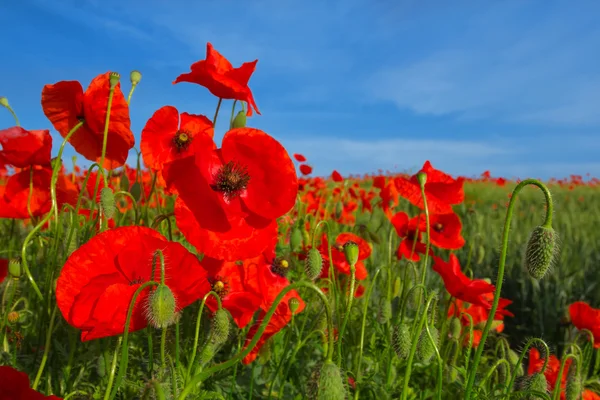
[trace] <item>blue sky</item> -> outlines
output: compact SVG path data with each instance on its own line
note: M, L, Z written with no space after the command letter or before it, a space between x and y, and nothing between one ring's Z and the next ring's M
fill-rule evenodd
M267 131L293 152L305 153L317 174L329 174L334 168L345 174L393 170L417 170L427 158L437 167L453 174L476 175L488 169L494 176L547 178L581 174L600 175L600 4L595 1L531 1L311 0L193 1L171 0L24 0L5 2L0 8L1 33L0 96L6 96L27 129L51 128L40 107L42 85L63 80L79 80L85 88L93 77L108 70L121 72L124 91L129 89L128 73L135 68L144 74L131 103L132 127L139 145L139 133L153 112L164 105L175 105L179 110L213 116L217 100L203 87L186 83L171 85L176 76L189 70L191 63L204 58L208 41L236 66L245 61L259 60L250 84L262 116L253 117L248 124ZM215 137L222 137L231 105L227 101ZM9 113L0 109L0 128L14 125Z

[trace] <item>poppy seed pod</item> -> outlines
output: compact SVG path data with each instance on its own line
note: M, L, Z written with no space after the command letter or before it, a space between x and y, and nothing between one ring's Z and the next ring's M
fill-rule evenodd
M7 98L5 97L0 97L0 105L5 106L3 107L9 108L10 106Z
M14 258L9 260L8 267L8 271L10 275L11 276L15 279L19 279L22 274L21 258Z
M346 260L350 266L355 266L359 258L359 247L357 243L353 241L348 241L343 245L343 249Z
M290 247L293 252L295 252L299 251L302 247L303 242L303 238L302 233L299 228L295 227L292 231L290 237Z
M526 248L524 263L531 277L538 280L544 277L550 268L555 258L557 247L558 235L551 227L537 226L532 232Z
M421 171L422 172L417 173L416 177L420 185L424 186L426 184L427 180L427 175L425 172Z
M232 128L244 128L246 125L247 119L246 114L247 113L243 111L239 111L234 119L233 118L232 124Z
M107 187L103 187L101 191L100 203L102 208L102 210L107 219L112 219L116 211L114 195L112 189Z
M309 279L314 281L321 275L323 264L323 259L319 251L315 248L311 248L308 252L306 260L305 270L306 274Z
M392 335L392 344L395 352L400 359L407 359L411 345L412 339L410 332L409 325L401 323L394 327Z
M300 302L297 297L293 297L289 299L288 304L289 308L292 313L294 315L299 308L300 306Z
M148 322L156 328L165 328L172 324L175 316L176 302L174 295L170 288L163 284L159 284L154 291L150 294L148 299L147 316Z
M546 378L544 374L538 372L529 377L525 382L524 387L524 391L532 391L544 393L547 393L548 389L548 383ZM528 400L538 399L538 396L532 394L525 397Z
M421 333L417 345L417 356L421 361L425 362L429 361L434 354L435 350L434 343L436 347L439 341L439 335L438 330L434 326L430 326L429 329L434 342L432 343L427 332L425 328Z
M137 70L133 70L130 74L130 80L132 85L136 85L140 82L142 78L142 74L138 71Z
M120 78L120 74L115 72L110 72L109 76L109 80L110 88L113 89L114 89L119 82Z
M212 323L212 332L211 339L214 344L220 345L226 343L228 339L230 330L230 323L228 313L225 309L220 308L215 312Z

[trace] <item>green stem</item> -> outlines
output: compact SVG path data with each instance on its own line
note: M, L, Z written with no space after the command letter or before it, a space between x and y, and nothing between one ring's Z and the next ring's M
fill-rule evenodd
M274 385L277 380L280 371L282 366L285 360L285 356L289 348L290 340L293 335L294 331L293 330L294 316L292 313L292 318L285 341L282 352L281 357L276 368L273 378L270 383L269 388L267 399L270 400Z
M213 119L213 131L216 125L216 122L219 111L221 106L222 100L222 98L219 98L217 106Z
M43 356L39 367L33 384L32 389L36 390L41 378L48 356L51 344L52 335L52 331L53 331L57 308L56 303L50 319L50 324L47 332L45 346Z
M198 312L198 316L196 322L195 333L192 352L191 353L191 358L189 362L186 377L186 382L188 381L190 376L192 367L193 367L198 348L199 336L202 313L206 302L210 295L214 296L218 303L218 308L221 309L222 305L220 297L216 292L212 291L205 295L202 301Z
M234 100L231 113L230 122L230 128L228 129L232 129L233 125L233 123L235 116L235 109L237 104L237 100Z
M350 265L350 271L351 275L349 295L347 303L346 312L344 316L343 322L340 329L338 337L338 358L337 363L339 367L341 367L342 357L342 345L344 332L348 322L350 318L352 304L353 302L355 288L356 282L356 269L355 265Z
M158 400L166 400L164 392L159 382L155 380L153 382L153 386L157 399Z
M161 335L161 346L160 350L161 358L161 363L163 370L166 366L165 350L166 346L166 337L167 329L163 327Z
M562 376L566 363L568 359L573 359L575 366L571 365L570 368L578 368L578 360L575 354L572 353L567 355L562 359L559 370L556 380L556 384L552 396L553 400L559 400L562 389L561 384L562 380ZM580 371L576 371L578 375Z
M429 328L429 324L426 316L425 318L425 327L427 335L434 349L436 355L438 367L438 381L436 385L436 396L438 400L442 400L442 390L443 372L443 368L444 364L439 351L438 346L435 342L433 337ZM427 311L426 309L425 316L427 315ZM432 298L435 299L435 297Z
M534 179L527 179L518 184L512 193L508 208L504 226L501 251L498 273L496 281L496 286L493 304L489 312L489 316L481 336L480 344L477 348L473 362L469 370L468 379L465 391L465 400L470 400L475 378L487 337L493 323L498 306L504 277L504 273L508 248L508 240L515 202L518 193L526 186L531 184L540 188L544 193L546 200L546 217L543 226L548 228L551 227L553 208L553 202L548 188L538 180Z
M550 351L548 346L542 339L536 338L532 338L527 341L520 355L518 360L513 369L509 383L505 391L505 395L508 395L514 384L519 368L522 364L525 355L534 342L536 342L542 346L544 350L544 354L545 358L544 363L541 369L541 372L544 372L548 364Z

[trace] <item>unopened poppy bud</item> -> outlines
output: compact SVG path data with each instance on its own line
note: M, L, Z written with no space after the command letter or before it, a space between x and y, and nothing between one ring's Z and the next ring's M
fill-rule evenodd
M532 232L527 245L525 255L525 266L531 277L538 280L544 277L550 268L555 258L557 250L557 244L558 236L554 230L550 227L538 226Z
M452 338L454 338L458 339L459 338L461 333L462 327L461 323L459 319L453 316L450 322L449 335Z
M247 113L243 111L239 111L235 117L232 122L232 128L242 128L246 126L247 119L246 114Z
M326 361L321 368L319 373L318 388L316 399L321 400L340 400L345 399L346 393L344 382L342 378L340 370L336 364L330 361Z
M519 356L514 350L510 349L508 351L508 360L512 367L514 368L517 364L519 360ZM517 376L521 376L524 374L524 370L522 364L517 365Z
M77 238L77 232L76 227L72 225L70 218L69 218L65 226L65 235L64 237L66 242L65 245L65 249L68 256L70 256L77 248L78 241ZM73 230L72 232L71 234L71 230Z
M11 311L10 313L9 311L7 318L9 323L13 324L19 321L19 313L16 311Z
M213 318L212 325L212 334L211 338L214 344L220 345L226 343L229 337L230 329L230 323L228 313L226 310L221 308L216 311Z
M380 303L380 305L378 315L378 322L382 324L386 323L391 319L392 315L392 307L391 302L388 301L385 297Z
M114 196L112 189L108 187L104 187L101 191L100 203L104 214L107 219L112 219L116 211L115 201Z
M302 247L303 243L303 239L301 230L299 228L295 227L294 229L293 227L290 237L290 247L293 252L298 252Z
M141 197L141 186L139 182L135 182L131 187L129 190L130 194L131 194L137 203Z
M110 72L109 77L109 79L110 89L114 89L119 82L120 78L120 74L115 72Z
M172 324L175 316L176 305L176 301L173 293L169 287L163 284L159 284L153 292L148 296L147 317L149 323L153 326L160 329L165 328Z
M400 359L405 359L408 357L412 341L409 327L406 323L402 323L395 326L393 330L392 337L392 344L395 352Z
M101 354L97 359L96 362L96 371L99 377L104 377L106 373L106 361L104 357L105 356Z
M523 387L524 391L532 391L544 393L548 393L548 383L546 378L543 373L538 372L529 377L525 382ZM533 395L527 395L525 398L529 400L538 399L537 395L531 394Z
M357 243L353 241L348 241L343 245L343 249L346 260L350 266L355 266L358 260L359 256L359 247Z
M135 86L136 85L140 82L142 78L142 74L138 71L137 70L133 70L130 74L130 80L131 84Z
M10 106L7 98L5 97L0 96L0 105L6 107L6 108L10 108Z
M484 261L485 255L485 247L482 245L481 244L478 248L477 260L476 262L478 265L482 263Z
M199 356L199 361L200 365L204 366L210 362L214 357L217 351L217 346L214 342L208 341L202 348L200 351Z
M424 186L426 183L427 179L427 175L425 172L421 171L422 172L417 173L417 179L420 185Z
M395 281L394 282L392 294L393 298L398 297L402 288L402 284L403 285L401 280L400 277L396 277Z
M129 191L130 187L130 183L128 178L126 174L123 174L120 179L120 189L123 191Z
M22 274L22 270L21 259L19 258L13 258L9 260L8 267L8 271L11 277L15 279L19 279Z
M577 364L573 363L569 369L567 376L567 382L566 387L565 400L580 400L582 397L583 387L583 383L580 374L577 373Z
M303 242L305 243L309 243L310 241L310 236L308 232L304 229L302 229Z
M319 251L315 248L311 248L308 252L306 260L305 270L306 274L309 279L314 281L321 275L323 264L323 259Z
M259 348L257 360L260 365L266 365L270 360L272 356L272 341L268 340L264 345Z
M289 299L288 304L289 308L292 313L292 314L296 314L296 312L299 308L300 307L300 303L298 299L295 297L293 297Z
M432 343L427 333L426 329L423 329L418 340L416 352L417 352L417 356L421 361L425 362L429 361L434 354L435 350L434 343L437 347L439 336L438 330L434 326L430 326L429 329L434 342Z

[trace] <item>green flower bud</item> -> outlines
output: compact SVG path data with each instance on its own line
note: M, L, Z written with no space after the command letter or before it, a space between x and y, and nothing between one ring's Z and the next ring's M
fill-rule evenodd
M147 318L150 324L155 327L160 329L165 328L172 324L175 318L176 302L174 295L170 288L163 284L159 284L153 292L149 295L146 313Z
M532 232L527 245L525 255L525 266L531 277L538 280L544 277L554 262L558 247L557 242L559 237L551 227L537 226Z
M359 257L359 248L358 244L352 241L348 241L343 245L343 249L346 260L350 266L355 266L358 261Z
M130 80L131 84L135 86L136 85L140 82L142 78L142 74L138 71L137 70L133 70L130 74Z
M22 274L22 270L21 259L19 258L13 258L9 260L8 269L9 274L15 279L19 279Z
M109 80L110 88L113 89L114 89L119 82L120 78L120 74L115 72L110 72L109 76Z
M438 330L434 326L430 326L429 329L434 342L432 343L427 332L425 328L421 333L417 345L417 356L422 362L426 362L431 359L435 352L435 347L439 342L439 335Z
M99 377L104 377L106 373L106 361L103 355L99 355L96 361L96 371Z
M450 322L449 335L452 339L453 338L459 339L462 329L462 325L459 318L453 317L452 318Z
M207 364L213 359L217 352L217 346L214 342L208 341L201 349L199 353L199 360L198 360L201 366L205 366Z
M303 242L303 238L302 233L300 229L296 227L297 228L293 228L291 233L290 240L290 245L291 249L293 252L297 252L302 248Z
M330 361L326 361L320 369L318 383L318 389L315 398L318 400L344 400L346 395L346 390L340 369L338 368L336 364Z
M131 194L137 203L141 197L141 190L142 190L141 186L139 182L135 182L131 187L129 190L130 194Z
M426 184L427 180L427 175L425 172L421 171L422 172L417 173L417 179L420 185L424 186Z
M130 187L130 183L127 175L123 172L123 173L120 178L120 189L123 191L129 191Z
M519 356L514 350L510 349L508 351L508 360L512 367L514 368L517 364L519 360ZM524 375L524 371L523 366L521 363L517 368L517 376L520 376Z
M479 265L483 263L485 256L485 247L482 245L481 244L478 248L477 259L476 264Z
M320 276L322 271L323 265L323 259L319 251L315 248L311 248L308 252L306 260L305 271L308 278L314 281Z
M390 302L386 299L382 299L380 303L380 305L378 315L378 322L382 324L386 323L391 319L392 315L392 306Z
M567 376L566 392L565 395L566 400L579 400L582 398L583 388L583 384L581 376L577 372L577 364L573 363L569 369Z
M300 306L300 302L297 297L293 297L289 299L288 304L289 308L292 313L292 314L296 314L296 313Z
M529 377L528 377L524 384L524 391L534 391L544 393L548 393L548 383L546 378L543 373L536 373ZM532 394L526 396L525 399L530 400L538 399L538 396Z
M243 111L239 111L232 122L232 128L242 128L246 126L247 119L246 114L247 113Z
M408 357L410 349L412 342L409 325L402 323L395 326L393 330L392 337L392 344L395 352L400 359L405 359Z
M104 214L107 219L113 218L116 211L115 201L113 192L111 188L103 187L101 191L100 203Z
M229 337L230 329L230 322L228 312L224 309L221 308L216 311L213 318L212 323L212 333L211 338L214 344L220 345L226 343Z
M5 107L6 108L10 108L10 105L7 98L5 97L0 96L0 105Z

